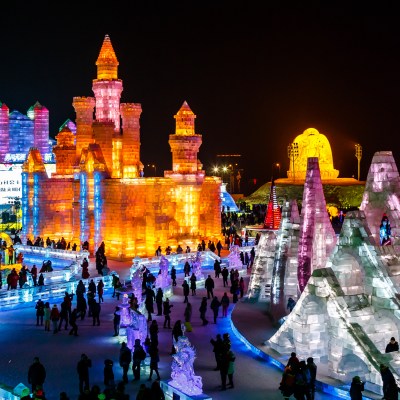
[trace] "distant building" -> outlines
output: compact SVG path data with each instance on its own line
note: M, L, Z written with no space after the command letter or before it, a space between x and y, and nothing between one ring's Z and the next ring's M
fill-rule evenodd
M94 97L73 97L73 103L76 113L76 134L66 124L56 137L57 143L53 148L56 161L56 172L49 178L45 172L43 158L40 149L31 149L23 168L23 191L22 202L23 224L22 239L37 237L64 238L79 245L85 241L89 241L89 249L93 253L103 240L106 247L106 256L112 259L130 259L136 256L154 255L155 249L160 245L164 248L187 244L193 247L203 238L212 240L221 239L221 179L217 177L206 177L201 162L197 159L203 136L195 133L194 123L196 116L185 101L176 116L176 133L169 136L172 158L172 171L164 171L164 177L143 178L143 165L140 159L140 125L141 105L137 103L119 103L123 87L118 75L118 61L108 35L106 35L97 61L97 79L93 80Z

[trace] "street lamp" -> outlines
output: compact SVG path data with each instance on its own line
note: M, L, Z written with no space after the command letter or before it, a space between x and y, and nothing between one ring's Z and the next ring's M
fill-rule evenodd
M295 161L298 157L299 155L298 144L297 142L293 142L288 145L288 157L291 162L292 160L292 166L293 172L292 170L293 177L293 181L295 181Z
M357 158L358 162L358 181L360 181L360 163L362 156L362 146L359 144L355 144L355 157Z
M154 170L154 175L153 175L155 178L156 174L156 165L154 164L147 164L147 167L155 169Z
M272 166L272 180L274 180L274 177L276 169L278 169L278 174L277 178L281 177L280 176L280 164L278 163L273 163Z

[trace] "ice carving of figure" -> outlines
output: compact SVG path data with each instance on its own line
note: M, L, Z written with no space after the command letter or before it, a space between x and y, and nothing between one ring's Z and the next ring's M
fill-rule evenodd
M380 242L381 246L390 245L391 245L391 239L390 237L391 233L391 229L390 222L386 214L387 213L384 213L381 221L380 228L379 233L380 231Z
M202 378L195 375L193 366L196 354L194 348L189 341L188 336L180 336L175 344L176 353L174 354L171 369L171 376L172 380L168 383L172 386L175 387L188 395L198 395L202 394Z
M169 276L168 275L169 266L169 262L167 258L163 255L162 255L160 259L159 268L160 266L160 272L157 277L156 279L156 283L155 284L156 288L160 288L164 289L169 286L170 286L171 282L171 280Z
M131 323L126 329L127 339L127 347L133 350L135 339L140 339L141 343L145 343L144 342L148 334L148 329L146 316L134 310L130 309Z
M133 293L137 299L138 305L141 306L142 304L142 287L143 273L146 267L144 266L140 266L132 273L131 284L133 291Z
M204 278L202 273L201 264L201 251L198 251L196 255L195 261L193 263L192 267L192 271L195 275L197 279L197 281L201 280Z
M130 308L128 294L124 293L122 298L122 302L123 303L119 304L120 311L117 312L120 316L120 327L126 327L130 325L132 321L130 312Z
M243 268L243 264L240 258L240 249L238 245L232 245L230 249L230 253L228 256L229 267L236 268Z

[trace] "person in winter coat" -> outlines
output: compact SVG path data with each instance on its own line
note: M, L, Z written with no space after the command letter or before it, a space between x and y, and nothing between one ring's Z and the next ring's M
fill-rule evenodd
M209 274L205 281L205 287L207 291L207 298L209 299L213 297L214 297L213 291L214 289L214 281Z
M154 400L165 400L165 396L163 391L158 380L157 380L153 382L150 389L151 395L151 399Z
M213 346L213 351L215 356L216 366L213 371L217 371L220 370L220 366L222 357L223 349L223 343L222 339L221 334L217 334L215 339L211 339L210 342Z
M141 363L146 357L146 353L143 347L140 342L140 339L135 339L135 342L132 355L132 371L133 369L134 380L140 380L140 369Z
M156 294L155 299L157 307L157 316L162 316L162 311L163 295L163 291L161 287L159 287Z
M58 308L56 304L54 304L52 310L51 308L50 318L52 322L53 330L53 334L56 334L58 331L58 324L60 317L60 313Z
M51 311L49 302L47 302L45 303L44 312L44 323L45 331L50 331L51 312Z
M243 277L240 277L239 282L239 286L240 298L243 298L244 295L245 285Z
M81 394L85 393L83 392L90 389L89 380L89 368L92 367L92 362L88 357L86 354L81 354L81 357L77 364L77 370L79 381L79 390L80 394Z
M221 305L220 301L218 300L217 296L214 296L210 304L210 308L211 308L213 312L213 316L214 324L218 323L217 322L218 312L219 312L219 308Z
M207 297L203 297L199 308L200 316L201 321L202 319L202 324L203 326L208 324L210 322L206 319L207 301Z
M113 315L113 316L114 336L119 336L120 324L121 317L120 314L120 310L119 306L116 306Z
M168 298L164 301L163 306L163 313L165 318L164 319L164 323L163 325L166 329L168 324L168 328L171 329L171 320L170 316L171 312L171 308L174 306L169 302L169 298Z
M225 291L222 297L220 303L221 301L222 311L222 317L227 317L228 309L230 301L228 296L226 292Z
M43 390L43 385L45 381L46 377L46 370L42 363L40 362L39 357L34 357L33 362L30 366L28 370L28 381L32 386L32 392L33 394L36 390L39 385Z
M76 307L81 320L84 320L87 310L87 302L83 294L79 294L78 296L77 294L77 303Z
M104 302L103 296L104 292L104 283L102 279L100 279L97 285L97 293L98 295L99 303Z
M78 327L76 322L78 317L78 312L77 308L74 308L71 314L70 320L69 321L71 328L69 334L70 335L78 336Z
M350 396L351 400L362 400L362 391L364 391L364 382L362 382L359 376L354 376L352 380L351 386L350 389Z
M189 294L190 290L190 288L186 280L184 280L182 285L183 289L184 301L184 303L188 303L189 300L188 299Z
M128 372L130 364L132 360L132 355L131 351L127 346L126 342L122 342L119 355L119 361L120 365L123 370L123 377L122 379L124 383L128 383Z
M44 305L44 303L40 298L37 302L35 307L36 311L36 326L40 326L39 325L43 326L44 310L45 303Z
M177 285L176 280L176 270L175 266L172 266L171 270L171 274L172 286L176 286Z
M192 332L192 326L191 322L192 314L192 307L191 303L187 302L186 305L184 312L184 316L185 326L187 332Z
M156 301L156 298L154 292L151 288L147 287L145 293L145 306L148 316L148 321L152 321L152 313L154 313L154 301Z
M153 320L149 328L149 333L150 337L151 345L158 347L158 337L159 329L158 325L157 320Z
M197 278L193 272L190 278L190 287L192 295L192 296L196 295L196 284Z
M150 374L148 380L149 381L153 380L152 379L153 371L156 373L158 382L160 379L160 375L158 369L158 365L159 361L160 361L158 348L155 346L151 345L149 349L150 361Z
M69 316L67 305L65 301L63 301L60 305L60 317L59 321L58 330L59 332L61 330L63 321L65 322L65 330L69 329L68 328Z
M101 305L95 299L92 306L92 311L93 325L94 327L97 323L97 326L100 326L100 318L99 320L101 309Z
M113 361L107 358L104 362L104 384L106 389L110 390L114 390L115 386L114 374L113 369Z
M395 351L399 351L399 344L394 337L391 337L390 341L387 345L385 349L385 353L393 352Z
M380 364L380 371L383 383L383 396L385 400L397 400L398 398L398 388L394 377L393 374L389 368L389 367L383 364Z
M316 387L315 385L317 372L317 367L314 361L313 357L308 357L307 360L307 367L310 373L310 400L314 400Z
M234 388L233 376L235 371L235 359L236 357L232 350L231 349L228 353L228 362L229 360L228 369L228 386L231 386L229 387Z
M295 383L295 373L290 365L287 365L284 369L282 376L282 377L279 388L285 400L288 400L293 393L294 393Z

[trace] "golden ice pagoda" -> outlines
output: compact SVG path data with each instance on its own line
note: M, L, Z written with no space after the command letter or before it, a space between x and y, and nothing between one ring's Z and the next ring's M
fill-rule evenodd
M202 136L195 133L195 115L185 101L176 116L176 133L168 136L172 154L172 171L164 171L164 177L143 178L143 165L140 160L140 125L141 105L137 103L119 103L124 84L118 77L118 61L109 37L106 34L97 61L97 79L93 80L94 97L74 97L72 103L76 113L76 131L75 135L65 124L56 137L57 144L52 148L56 161L56 172L48 179L40 152L35 148L31 149L23 168L22 206L23 214L22 239L40 237L55 239L63 237L67 240L80 245L85 241L89 241L89 249L93 253L104 240L107 258L121 260L139 256L153 255L157 247L197 244L200 239L220 239L221 231L220 211L221 207L221 180L217 177L206 177L197 153L202 143Z

